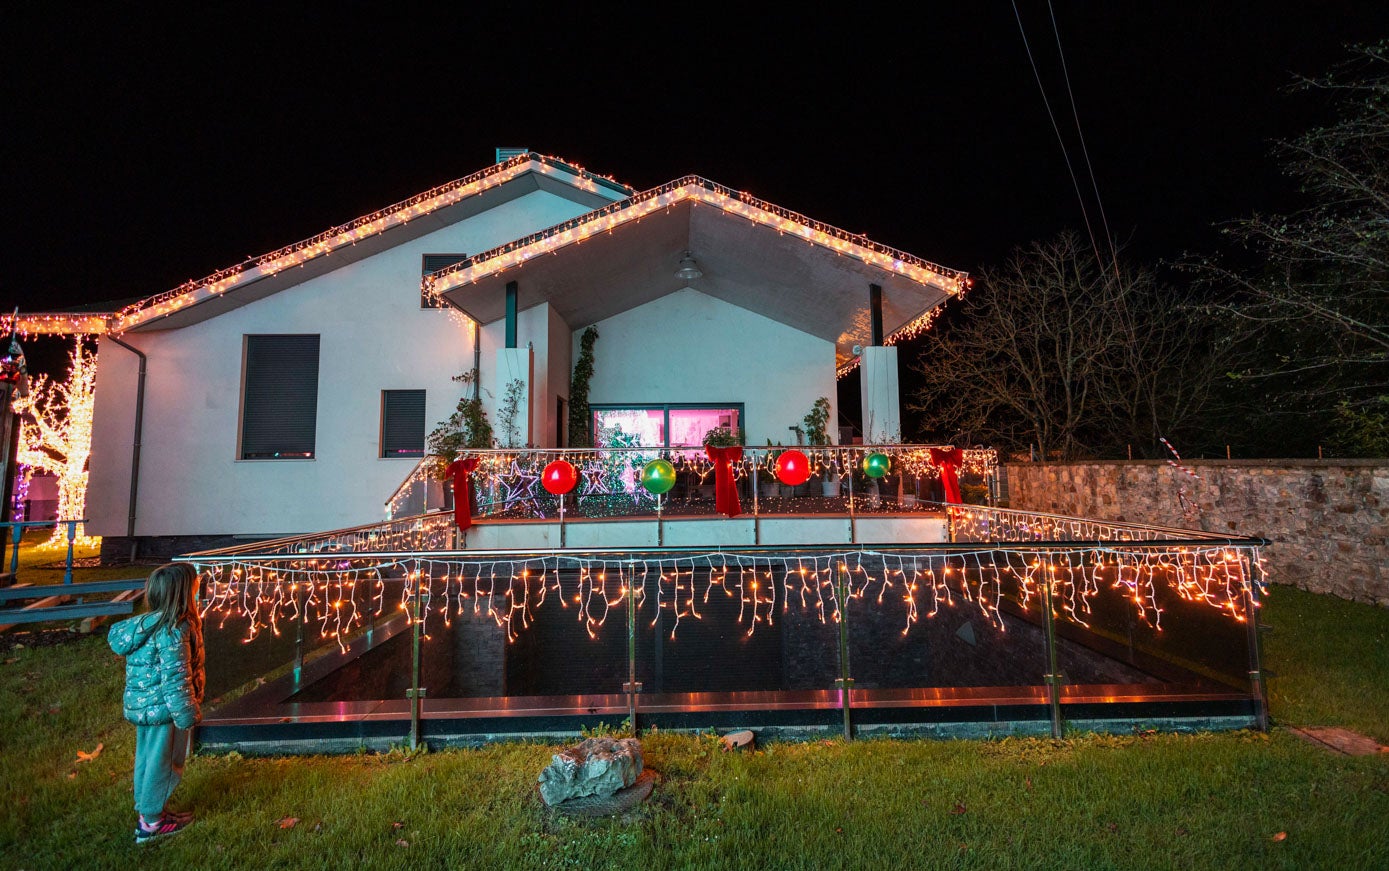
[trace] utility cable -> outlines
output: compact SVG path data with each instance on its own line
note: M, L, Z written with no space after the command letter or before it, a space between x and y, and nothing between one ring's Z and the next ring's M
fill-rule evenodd
M1071 159L1048 98L1027 38L1022 20L1015 0L1012 5L1026 52L1042 97L1049 118L1060 145L1064 161L1071 178L1089 238L1101 272L1107 271L1099 248Z
M1089 175L1106 239L1110 249L1116 281L1119 277L1119 268L1117 258L1117 249L1107 219L1095 172L1091 161L1078 114L1077 104L1073 92L1052 2L1048 0L1048 8L1057 44L1058 53L1075 126Z

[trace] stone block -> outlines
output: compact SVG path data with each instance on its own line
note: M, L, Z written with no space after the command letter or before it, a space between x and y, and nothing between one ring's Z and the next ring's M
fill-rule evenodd
M552 761L540 774L538 780L541 797L549 807L553 807L568 799L592 796L607 797L635 783L643 770L642 746L638 739L589 738L552 756Z

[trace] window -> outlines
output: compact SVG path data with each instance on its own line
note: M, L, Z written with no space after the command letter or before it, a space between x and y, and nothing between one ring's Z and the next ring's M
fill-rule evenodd
M468 255L459 253L451 254L422 254L422 277L468 259ZM432 308L436 309L445 307L444 303L429 296L422 287L420 305L422 309Z
M320 337L316 335L246 335L243 383L240 459L313 458L315 449Z
M380 444L380 454L381 458L406 457L422 457L424 453L425 435L425 390L383 390L382 394Z
M629 438L635 436L633 446L665 448L702 445L704 436L709 430L719 427L727 427L736 433L743 425L742 404L698 404L643 406L593 406L593 429L597 445L619 433Z

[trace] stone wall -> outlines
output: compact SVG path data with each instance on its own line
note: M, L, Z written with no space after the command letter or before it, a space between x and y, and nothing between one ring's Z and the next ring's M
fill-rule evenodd
M1005 465L1008 505L1018 509L1262 537L1275 543L1264 551L1272 581L1389 607L1389 460L1347 460L1189 461L1183 464L1201 477L1197 481L1164 461L1108 461Z

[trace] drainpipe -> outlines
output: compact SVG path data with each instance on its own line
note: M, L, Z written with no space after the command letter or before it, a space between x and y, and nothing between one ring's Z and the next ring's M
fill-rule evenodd
M474 347L473 392L473 399L476 400L480 397L480 366L481 358L480 335L480 322L474 320L473 325L472 336Z
M143 352L108 333L105 338L135 354L139 360L131 467L127 530L127 536L130 541L130 561L134 564L138 551L138 543L135 537L135 530L142 437L143 409L147 368L147 357Z

